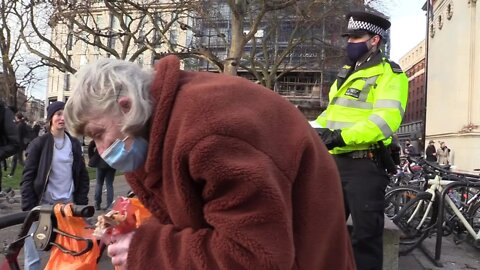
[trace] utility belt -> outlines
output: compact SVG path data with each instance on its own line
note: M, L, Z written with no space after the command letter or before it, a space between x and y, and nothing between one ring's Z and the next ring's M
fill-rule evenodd
M384 146L383 142L379 141L377 144L373 145L370 149L366 150L357 150L350 152L346 153L338 154L340 156L347 157L353 159L369 159L375 162L378 168L385 170L389 173L396 173L397 169L393 159L389 148Z
M373 161L373 151L369 150L356 150L351 152L339 154L337 155L341 156L346 157L354 159L372 159Z

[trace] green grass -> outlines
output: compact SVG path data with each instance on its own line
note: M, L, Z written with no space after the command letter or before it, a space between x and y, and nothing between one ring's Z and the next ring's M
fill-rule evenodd
M22 179L23 168L24 167L19 164L18 163L14 174L13 177L7 177L7 174L9 174L11 169L11 167L7 167L7 171L2 171L2 189L4 189L10 187L16 189L20 188L21 177ZM96 178L96 172L95 168L93 168L87 167L89 178L91 180ZM2 165L2 170L3 170L3 166Z

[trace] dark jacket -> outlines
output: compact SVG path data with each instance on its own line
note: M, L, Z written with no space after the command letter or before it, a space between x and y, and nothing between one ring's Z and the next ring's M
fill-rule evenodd
M23 119L16 124L18 126L16 126L18 134L18 139L20 146L20 150L25 150L30 140L29 127L28 129L27 125Z
M411 143L410 145L406 146L405 149L405 154L409 156L418 156L418 154L415 148Z
M51 166L53 155L54 139L52 133L47 133L33 140L29 145L27 149L27 157L21 183L22 206L22 210L27 211L38 205L48 182L48 177ZM72 175L74 183L73 203L80 205L84 205L88 204L89 178L82 154L82 150L80 142L66 133L72 143L73 159Z
M148 156L145 165L125 175L134 192L154 216L138 228L129 247L128 266L130 270L146 269L209 269L354 269L352 250L345 224L345 216L340 179L334 162L317 134L297 108L272 91L242 78L203 72L182 72L177 57L169 56L158 61L156 76L152 84L152 99L155 105L150 124Z
M431 161L435 162L437 161L437 157L435 156L436 152L436 149L434 145L428 145L426 149L426 159L427 161Z
M88 155L89 159L88 166L91 167L101 169L114 169L111 167L105 162L97 151L95 142L93 140L89 143L88 148Z
M16 153L17 153L19 145L17 129L15 127L14 120L14 116L13 112L2 103L0 101L0 161L11 156Z

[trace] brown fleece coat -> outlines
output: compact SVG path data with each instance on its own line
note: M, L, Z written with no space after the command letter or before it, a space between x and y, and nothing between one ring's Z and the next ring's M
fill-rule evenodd
M300 112L287 101L270 90L242 78L208 73L179 71L179 60L172 56L162 59L156 66L157 73L152 86L154 109L150 127L148 156L144 167L126 175L133 190L154 216L137 230L129 248L128 269L307 269L354 269L354 263L346 228L340 180L333 161L317 135Z

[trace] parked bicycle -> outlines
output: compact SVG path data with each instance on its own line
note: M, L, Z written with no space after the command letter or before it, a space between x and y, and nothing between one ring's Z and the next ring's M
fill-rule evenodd
M430 177L426 177L428 181L429 188L424 192L418 192L404 204L400 207L399 211L392 215L393 222L401 229L402 233L400 240L400 255L405 254L409 252L419 245L424 239L436 232L439 221L445 229L441 232L447 234L454 232L458 235L465 234L470 235L473 245L480 249L480 196L478 195L480 184L480 177L476 175L458 173L454 173L434 163L419 159L418 162ZM446 203L447 215L439 217L439 201L442 197L443 192L449 194L444 197Z
M397 167L397 174L390 176L390 182L387 188L387 191L396 187L401 186L407 186L419 189L425 189L426 183L424 172L421 166L417 162L417 161L409 156L405 156L401 158L401 163Z

